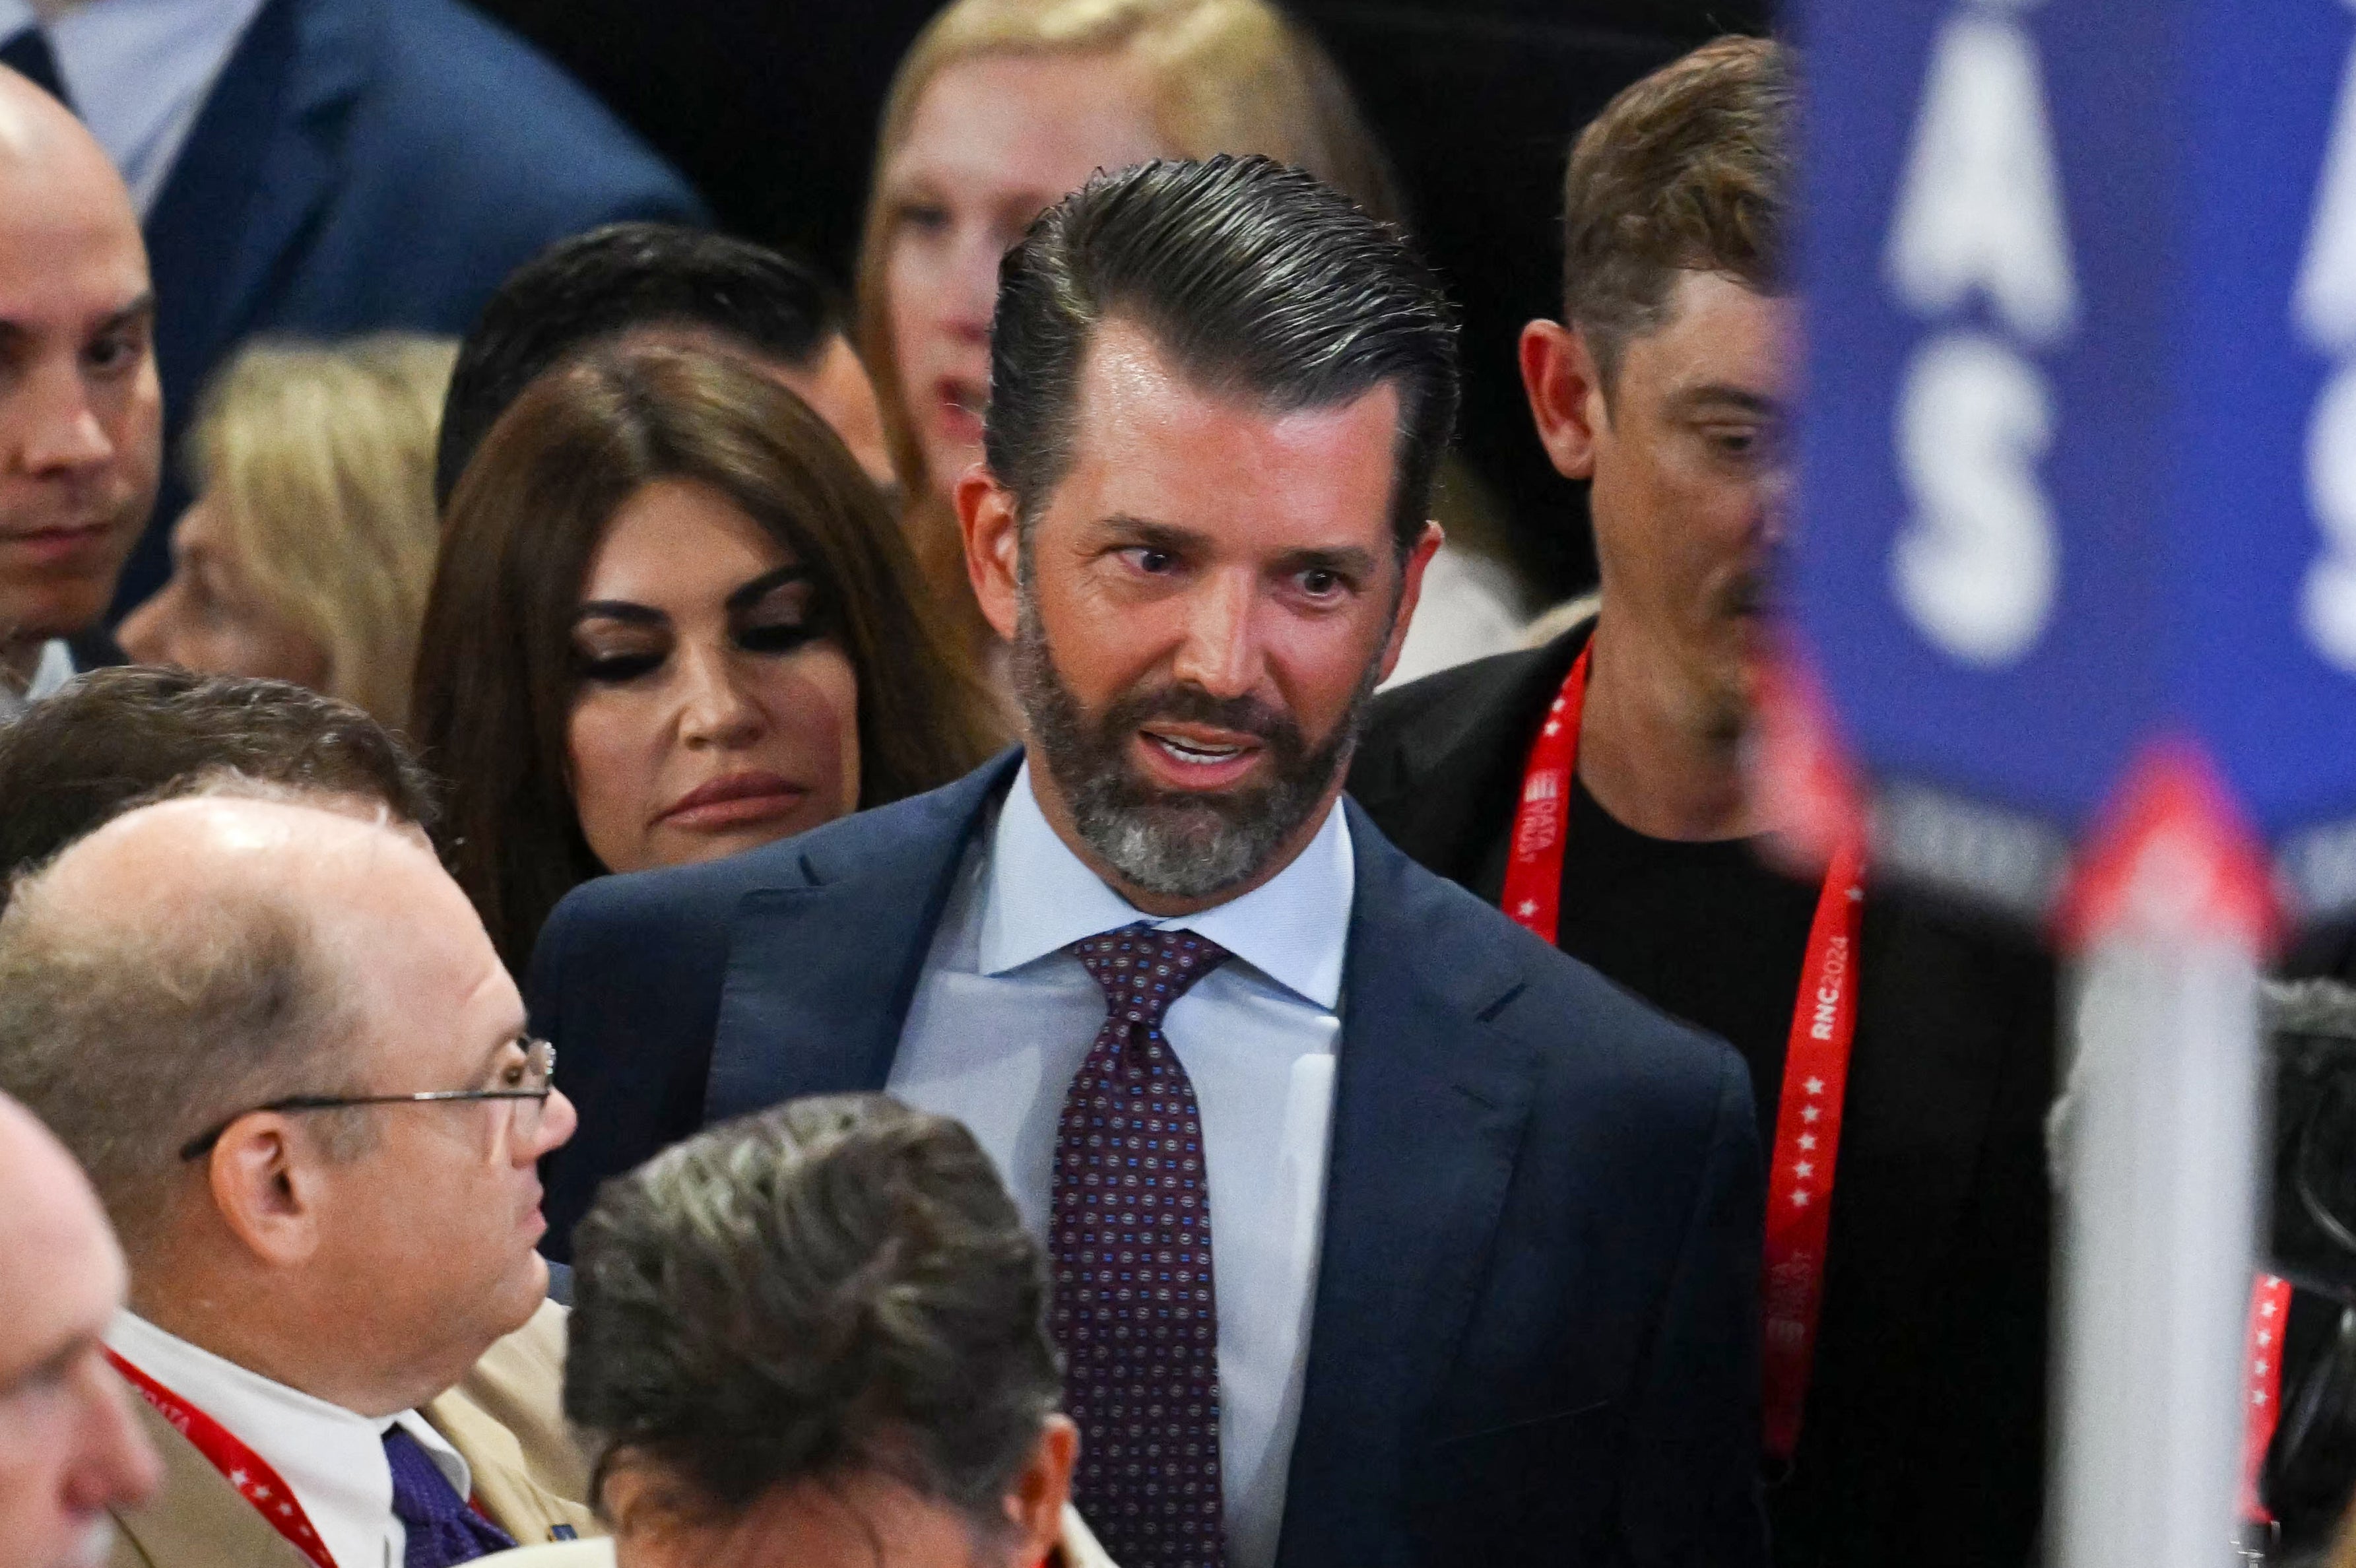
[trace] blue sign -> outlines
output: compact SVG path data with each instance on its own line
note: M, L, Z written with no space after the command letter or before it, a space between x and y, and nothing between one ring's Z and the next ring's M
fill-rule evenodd
M1886 789L1924 789L2076 835L2147 742L2172 734L2199 743L2269 840L2314 855L2356 803L2356 0L1803 0L1796 9L1808 82L1802 262L1810 347L1793 591L1802 625L1859 759ZM2310 889L2323 902L2356 898L2356 832L2347 832L2346 890Z

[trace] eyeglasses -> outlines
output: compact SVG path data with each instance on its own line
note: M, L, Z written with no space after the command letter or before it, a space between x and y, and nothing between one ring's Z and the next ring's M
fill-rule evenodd
M288 1096L237 1113L182 1145L178 1155L183 1162L197 1160L209 1152L235 1122L256 1113L316 1112L369 1106L509 1101L531 1102L529 1123L518 1129L528 1137L552 1091L556 1048L546 1040L523 1036L513 1043L521 1049L522 1061L501 1069L501 1078L516 1077L516 1086L487 1089L348 1097L305 1095Z

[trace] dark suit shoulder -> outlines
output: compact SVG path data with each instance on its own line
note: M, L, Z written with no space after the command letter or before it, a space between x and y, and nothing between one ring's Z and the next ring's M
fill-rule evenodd
M1379 898L1422 972L1461 1009L1533 1055L1546 1080L1581 1095L1611 1099L1614 1104L1679 1105L1699 1132L1710 1121L1731 1071L1748 1090L1747 1069L1727 1043L1671 1018L1588 965L1539 939L1464 888L1413 862L1376 832L1362 858L1360 896Z
M519 228L562 216L571 228L622 215L700 220L702 209L676 172L583 86L517 34L455 0L401 0L397 5L375 5L369 94L373 113L401 133L397 144L371 140L370 159L380 171L388 159L429 167L446 184L435 210L452 211L451 196L474 190L512 205L479 212L478 219ZM357 0L313 0L318 5L346 6Z
M1477 886L1506 827L1530 739L1592 628L1586 622L1542 648L1496 655L1440 671L1377 695L1348 778L1348 790L1398 846L1421 865L1453 881Z

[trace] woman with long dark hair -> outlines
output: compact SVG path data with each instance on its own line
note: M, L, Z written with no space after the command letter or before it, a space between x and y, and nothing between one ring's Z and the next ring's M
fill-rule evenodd
M980 762L989 744L982 697L944 652L902 535L881 497L830 429L790 392L723 357L645 348L594 353L545 374L498 420L453 494L421 639L412 706L414 737L448 784L444 851L510 967L519 967L557 899L589 876L724 856L950 780Z

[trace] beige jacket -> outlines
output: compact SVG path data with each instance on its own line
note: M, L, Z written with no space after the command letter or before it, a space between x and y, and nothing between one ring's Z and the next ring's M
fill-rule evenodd
M521 1548L479 1559L482 1568L616 1568L616 1545L609 1538L563 1544ZM1116 1568L1076 1512L1068 1506L1064 1509L1062 1533L1053 1568Z
M424 1406L420 1412L467 1461L483 1511L520 1543L549 1542L558 1526L569 1526L584 1538L604 1533L584 1503L589 1466L562 1423L560 1402L566 1314L550 1302L521 1329L495 1344L458 1386ZM157 1496L144 1509L115 1513L117 1531L109 1568L313 1568L308 1558L276 1531L182 1435L139 1399L132 1405L162 1461L163 1478Z

